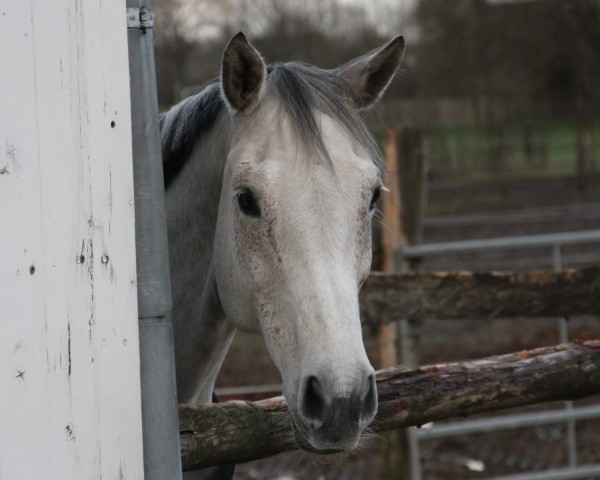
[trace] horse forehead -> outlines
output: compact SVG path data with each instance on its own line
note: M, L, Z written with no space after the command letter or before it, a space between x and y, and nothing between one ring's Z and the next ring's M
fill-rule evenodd
M326 114L320 114L319 118L322 135L330 156L334 171L340 175L339 180L349 179L353 177L365 181L369 184L373 183L379 177L380 173L379 169L375 164L366 150L337 120Z
M359 143L338 120L324 113L317 113L316 117L318 121L324 141L328 148L333 158L339 155L350 154L360 159L365 160L369 157L366 152Z
M315 117L320 128L323 141L330 158L311 158L309 152L317 150L300 144L292 124L288 119L277 114L276 109L271 109L252 122L248 122L231 150L239 171L250 175L259 172L261 177L277 177L286 172L293 172L300 175L284 175L293 183L296 178L300 180L307 175L317 175L321 178L328 177L319 173L341 174L344 180L366 180L372 183L379 175L379 170L361 144L334 118L322 112L315 112Z

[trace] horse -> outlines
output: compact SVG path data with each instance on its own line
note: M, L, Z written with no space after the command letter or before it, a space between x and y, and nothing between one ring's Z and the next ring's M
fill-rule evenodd
M289 407L294 440L301 449L321 453L355 449L362 431L373 421L377 408L375 373L364 350L357 292L369 274L371 259L371 221L383 186L381 153L362 119L361 111L369 108L382 96L398 69L405 49L401 35L379 48L332 70L297 62L267 64L241 32L231 39L224 51L219 80L160 115L160 121L173 300L173 318L178 402L211 402L217 375L237 329L261 335L282 379L283 393Z

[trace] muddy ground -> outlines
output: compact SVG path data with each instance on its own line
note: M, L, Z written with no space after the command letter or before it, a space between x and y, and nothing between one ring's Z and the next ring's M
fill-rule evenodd
M424 221L424 243L469 239L595 229L600 228L600 175L588 178L587 190L579 192L575 179L529 179L476 182L439 182L430 184L428 195L429 212ZM566 466L568 460L565 425L558 424L420 442L423 478L427 480L475 479ZM558 343L558 318L481 321L446 321L442 319L427 321L420 328L419 362L425 364L474 358ZM355 454L323 457L297 452L239 465L236 472L236 480L299 479L381 479L380 450L386 438L372 438ZM260 339L240 334L234 343L218 380L218 387L280 383L280 379ZM516 270L553 268L549 249L531 249L526 251L516 251L463 255L426 262L423 267L427 270ZM579 464L600 463L600 420L587 420L576 423L577 452ZM600 263L600 244L565 248L563 258L564 267L582 267ZM600 338L600 320L596 317L572 317L568 322L570 340ZM365 338L370 358L377 365L376 341L371 332L366 331ZM562 404L549 404L525 409L532 410L560 408ZM586 400L575 404L600 403L600 397Z

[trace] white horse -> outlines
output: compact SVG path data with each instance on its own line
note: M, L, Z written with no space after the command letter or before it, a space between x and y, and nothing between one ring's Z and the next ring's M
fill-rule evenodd
M330 71L295 62L268 66L241 33L234 36L224 51L220 80L160 116L174 302L173 310L178 394L179 402L211 402L215 380L236 329L261 335L281 375L297 444L306 451L323 452L354 449L364 428L373 420L377 407L375 376L363 346L357 293L369 272L371 260L371 219L382 188L380 152L363 123L359 111L372 105L382 95L399 67L404 51L403 37L396 37L383 47Z

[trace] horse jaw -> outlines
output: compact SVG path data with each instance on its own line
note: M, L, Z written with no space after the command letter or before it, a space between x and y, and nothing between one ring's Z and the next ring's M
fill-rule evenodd
M377 403L373 369L368 361L362 340L358 301L358 287L368 274L371 258L371 245L369 201L374 187L379 181L379 170L330 117L322 115L319 122L333 163L308 161L299 157L301 150L289 147L296 141L283 125L274 136L264 136L256 126L272 119L244 123L233 139L223 183L215 241L215 273L219 295L227 318L236 328L261 334L282 376L285 396L289 405L297 441L302 448L315 451L347 450L355 447L361 432L374 418ZM237 196L241 188L251 188L260 201L261 218L250 218L240 211Z

